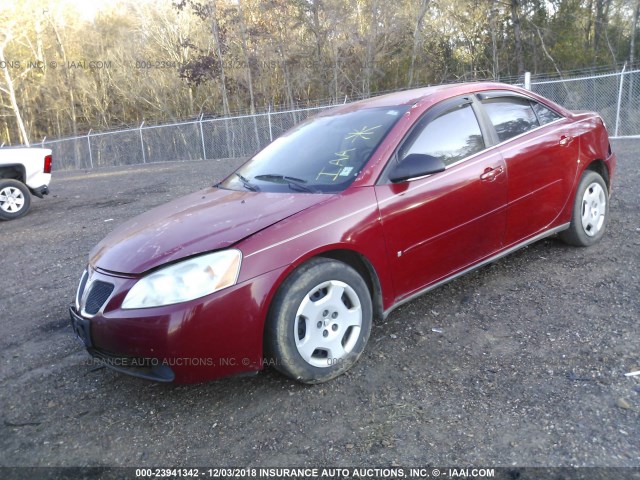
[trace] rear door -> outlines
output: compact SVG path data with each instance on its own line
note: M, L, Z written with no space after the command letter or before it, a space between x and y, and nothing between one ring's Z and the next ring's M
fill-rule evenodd
M572 130L571 122L550 108L532 99L511 92L502 91L478 94L485 112L497 134L498 147L505 161L509 179L506 221L505 246L515 244L548 228L559 215L569 198L573 187L579 152L579 142Z
M412 153L421 153L441 158L447 167L445 171L424 177L395 184L391 183L384 173L375 188L386 242L392 268L397 300L401 300L500 250L506 222L507 177L505 166L498 149L486 150L484 128L478 121L473 99L465 97L451 100L433 107L419 120L397 150L386 171Z

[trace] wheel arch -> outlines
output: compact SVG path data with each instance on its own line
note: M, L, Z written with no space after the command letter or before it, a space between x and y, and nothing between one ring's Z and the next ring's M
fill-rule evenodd
M275 283L268 300L262 335L262 351L263 363L262 368L269 365L292 379L305 383L320 383L331 379L349 369L361 354L367 341L373 321L383 317L381 286L378 276L373 265L363 254L348 248L341 248L337 245L332 245L323 250L312 252L292 263L281 274ZM291 339L286 340L287 334L282 333L289 328L275 318L291 318L288 314L295 315L295 307L292 311L286 302L275 301L289 278L306 265L319 265L323 261L339 262L352 268L363 280L371 296L371 315L370 320L363 320L365 334L362 341L359 336L355 345L361 345L347 356L354 352L356 357L347 357L347 362L337 370L329 370L321 374L309 376L301 366L296 366L291 355L300 356L300 351L292 354L289 348ZM284 306L288 313L286 317L271 317L278 306ZM317 365L311 363L311 368L318 369Z
M23 183L26 183L26 170L24 165L18 164L5 164L0 166L0 179L10 179L17 180Z
M324 251L310 258L328 258L343 262L356 270L365 281L370 292L373 309L373 320L379 320L383 318L383 314L382 287L377 273L371 262L363 255L353 250L345 249L331 249L333 250Z
M612 189L611 188L610 181L610 173L607 164L603 160L597 159L592 161L586 166L585 171L589 170L598 173L604 180L608 190Z
M268 296L264 317L263 330L263 339L264 341L266 330L266 326L268 319L271 314L275 298L286 279L295 271L313 259L319 259L323 258L336 260L346 264L355 270L364 280L368 288L371 295L373 314L373 321L384 319L384 309L381 283L377 272L370 260L364 255L354 250L346 248L340 248L334 245L333 248L329 248L325 250L317 251L294 262L289 268L285 270Z

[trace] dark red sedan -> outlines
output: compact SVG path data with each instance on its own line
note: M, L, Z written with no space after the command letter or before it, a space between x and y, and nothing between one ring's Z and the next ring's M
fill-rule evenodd
M586 247L599 241L606 230L612 177L616 162L603 120L595 113L569 111L526 90L497 83L475 83L405 91L338 107L299 125L270 144L220 184L156 208L123 224L94 248L71 309L72 325L90 353L114 369L157 381L198 382L232 374L255 372L270 365L299 382L316 383L330 380L353 366L365 348L373 322L386 317L394 308L439 285L549 235L558 234L568 243Z

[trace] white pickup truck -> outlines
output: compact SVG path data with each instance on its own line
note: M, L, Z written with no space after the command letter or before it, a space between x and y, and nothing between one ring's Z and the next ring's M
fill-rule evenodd
M0 220L11 220L24 216L29 210L31 203L31 194L40 198L49 193L49 183L51 179L52 157L52 150L43 148L0 148Z

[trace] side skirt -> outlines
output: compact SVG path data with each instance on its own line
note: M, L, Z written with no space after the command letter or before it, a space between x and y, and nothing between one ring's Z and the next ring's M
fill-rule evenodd
M495 261L542 239L553 235L570 227L570 222L543 232L518 244L512 246L482 261L437 282L401 300L388 309L384 311L383 318L385 318L395 309L438 287L462 276L470 272Z

